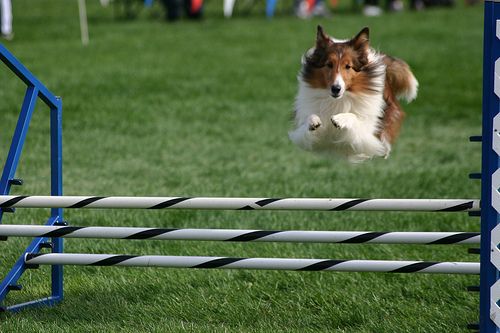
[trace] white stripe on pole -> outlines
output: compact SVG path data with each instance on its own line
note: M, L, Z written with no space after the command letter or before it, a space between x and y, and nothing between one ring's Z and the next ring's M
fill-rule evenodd
M446 244L478 245L480 241L480 233L444 232L394 232L382 233L347 231L277 231L222 229L188 229L139 228L125 227L76 227L54 226L10 225L0 225L0 236L15 237L50 237L83 238L120 239L126 238L133 239L166 240L229 241L290 242L347 243L396 244L427 244L431 243Z
M195 197L191 198L179 197L96 197L74 196L0 196L0 207L39 208L72 208L131 209L216 209L239 210L245 209L272 210L347 210L370 211L480 211L480 200L466 199L336 199L320 198L316 199L310 198L232 198L210 197Z
M438 262L404 261L364 260L335 260L272 258L236 258L214 257L168 256L145 255L141 256L130 256L103 254L66 254L49 253L45 254L26 254L24 262L28 265L78 265L109 266L155 267L196 268L245 269L274 270L336 271L351 272L383 272L449 274L479 274L480 263L474 262Z

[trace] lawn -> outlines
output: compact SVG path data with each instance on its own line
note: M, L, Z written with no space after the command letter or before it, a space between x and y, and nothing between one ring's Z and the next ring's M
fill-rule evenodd
M291 3L281 2L274 19L265 19L263 6L258 2L248 14L237 8L233 19L223 18L221 0L208 0L203 21L164 22L162 6L154 2L152 10L140 10L134 19L124 20L110 7L102 7L98 1L87 1L90 42L86 47L81 45L77 1L13 1L15 39L1 42L43 83L63 101L63 174L65 195L394 198L480 198L480 181L467 179L469 173L480 172L480 143L469 143L469 136L481 134L483 6L443 8L366 18L351 10L351 2L341 3L332 17L301 20L290 16ZM65 300L55 307L0 315L0 332L374 332L467 332L466 325L478 321L479 294L466 291L468 286L479 284L479 276L398 274L89 267L65 266ZM421 85L417 99L404 107L408 117L388 159L377 159L358 165L324 159L293 147L288 138L301 55L313 44L318 22L336 38L348 38L369 25L373 47L408 61ZM65 210L64 220L75 226L125 226L179 228L228 228L282 230L437 231L480 231L480 220L462 213L197 211ZM468 246L370 245L273 243L228 243L167 241L85 240L65 240L65 252L212 256L453 261L479 261L479 256L467 254ZM50 193L48 109L38 101L16 177L24 180L24 186L13 188L11 194L46 195ZM1 63L0 68L0 166L5 160L26 87ZM49 295L50 267L24 273L21 292L11 292L2 305L12 305ZM0 244L0 276L5 276L30 240L11 238ZM3 224L44 224L50 213L45 209L17 209L15 214L4 214Z

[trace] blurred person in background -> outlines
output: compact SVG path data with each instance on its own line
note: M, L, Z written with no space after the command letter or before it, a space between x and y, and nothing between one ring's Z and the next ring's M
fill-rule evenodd
M299 17L304 19L313 16L330 17L330 12L325 4L325 0L295 0L294 7L294 12L295 16Z
M185 12L186 16L191 19L197 19L201 18L203 7L203 0L161 0L167 12L167 21L175 21L179 19L181 10L181 5Z

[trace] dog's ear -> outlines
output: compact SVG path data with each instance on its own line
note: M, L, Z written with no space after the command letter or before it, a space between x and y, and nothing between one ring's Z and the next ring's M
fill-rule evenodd
M366 50L369 46L369 28L365 27L353 38L350 40L351 44L354 48L354 49L362 51Z
M317 28L316 45L318 47L322 48L326 48L328 45L330 41L330 37L327 35L325 33L320 23Z
M368 56L367 58L368 51L370 47L369 40L369 28L365 27L353 38L349 41L349 43L353 48L354 50L358 52L359 56L358 59L360 63L361 66L365 66L368 62Z

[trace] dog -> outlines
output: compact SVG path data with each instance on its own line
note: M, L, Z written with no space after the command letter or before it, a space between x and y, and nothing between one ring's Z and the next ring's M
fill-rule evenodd
M418 82L406 62L374 50L369 43L369 28L365 27L353 38L346 40L337 40L326 35L322 26L318 25L315 45L302 57L302 67L298 76L299 86L294 105L295 129L289 132L289 137L293 144L305 150L335 159L344 158L353 163L363 162L374 157L388 157L393 143L396 139L402 126L402 122L406 115L397 100L405 97L408 103L417 97Z

